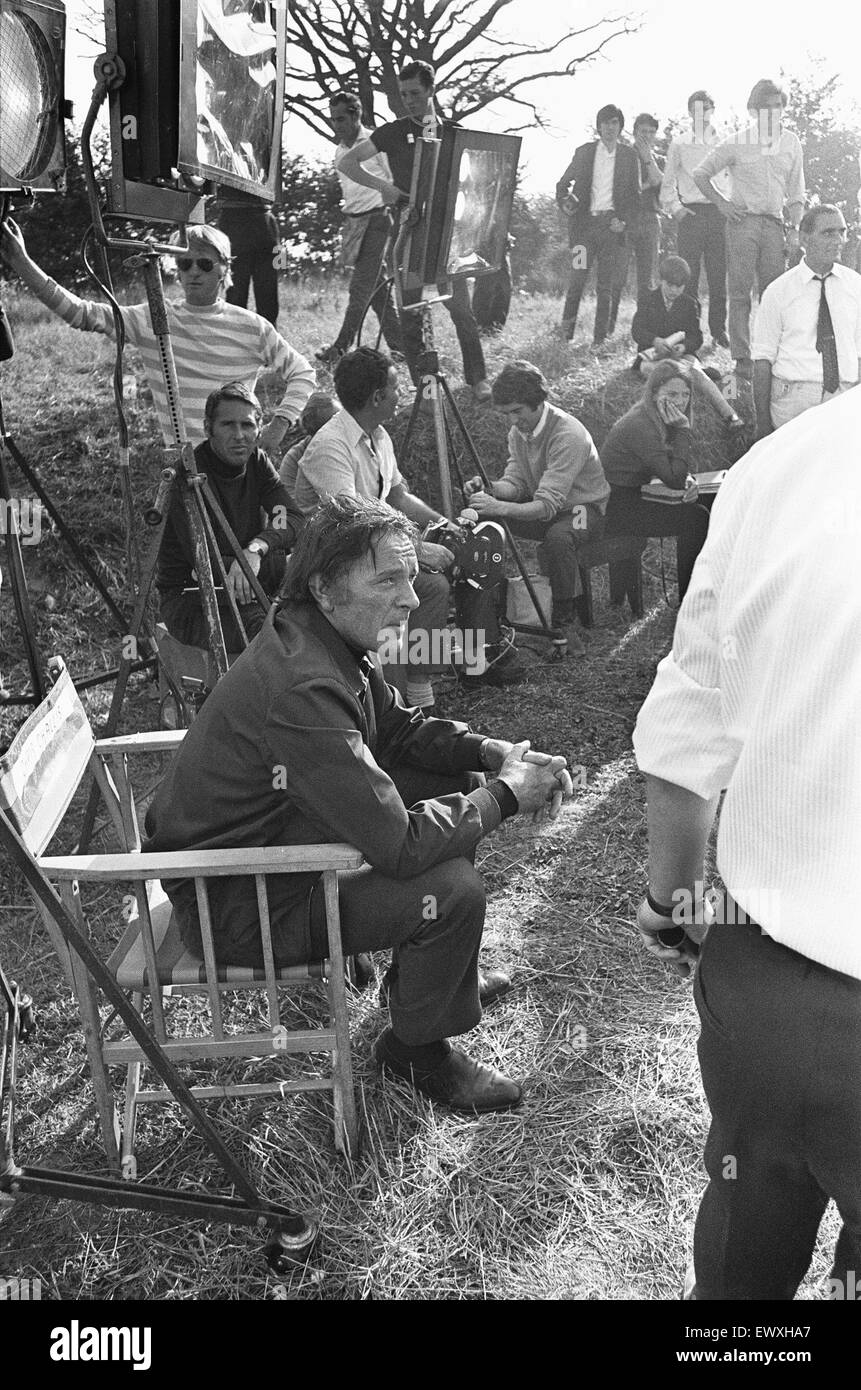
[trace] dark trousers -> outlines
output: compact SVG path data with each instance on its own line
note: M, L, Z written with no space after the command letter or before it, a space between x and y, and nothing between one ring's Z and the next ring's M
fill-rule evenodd
M704 262L708 287L708 325L712 338L726 332L727 316L727 276L725 219L717 207L710 203L702 205L688 205L690 213L677 224L677 241L678 253L690 266L691 273L687 288L688 293L698 300L701 267Z
M709 521L709 512L697 503L662 504L643 499L638 489L612 487L606 515L606 536L633 535L648 537L677 536L677 579L680 602L686 593L696 559L706 539Z
M171 592L160 595L159 616L170 634L178 641L191 646L207 648L210 643L198 589L187 592ZM284 576L287 555L282 551L273 551L263 557L257 578L267 595L274 596ZM233 653L243 651L244 644L222 590L216 593L226 651ZM239 613L249 640L258 633L266 617L266 612L255 599L250 604L238 604ZM225 557L225 568L229 571L233 556ZM216 574L215 583L220 584L220 579Z
M469 386L486 379L487 374L483 350L478 328L472 313L467 282L463 276L454 278L452 296L443 302L453 322L462 352L464 377ZM416 366L418 357L425 347L423 321L429 310L424 310L404 312L402 326L404 352L415 384L419 384L421 378Z
M402 334L384 269L385 252L391 233L391 220L388 211L381 209L368 215L366 228L351 276L347 309L340 329L333 345L345 353L350 348L358 332L368 306L373 309L381 325L383 334L391 351L404 352Z
M831 1277L841 1281L844 1299L861 1297L855 1282L861 1270L861 981L822 966L771 940L754 925L717 925L709 932L693 990L701 1022L699 1060L712 1119L705 1155L709 1180L696 1221L694 1255L697 1300L791 1300L810 1264L819 1225L829 1198L835 1201L843 1221Z
M537 521L510 524L513 535L540 541L539 560L550 581L553 606L573 602L577 594L578 550L587 543L600 538L604 534L605 518L597 505L589 503L560 514L548 522Z
M227 302L243 308L247 306L250 287L253 281L256 312L275 326L278 315L278 279L275 264L275 250L279 239L277 222L273 214L265 208L224 208L219 217L218 227L230 238L233 255L232 272L233 282L226 294Z
M391 879L368 866L339 876L339 904L342 942L346 953L393 950L389 1009L393 1030L404 1043L418 1045L465 1033L477 1025L482 1013L478 995L478 958L485 916L485 894L482 881L469 859L461 857L444 861L405 881ZM322 888L313 891L310 910L310 956L302 956L304 908L278 916L276 878L268 881L274 955L277 964L324 958L328 953ZM480 783L474 773L452 776L404 767L387 768L407 807L423 800L470 791Z
M625 233L615 233L610 230L610 222L615 214L601 213L577 221L572 232L572 256L586 264L573 266L562 314L562 321L569 339L573 337L582 294L594 264L596 267L596 307L593 341L599 343L614 329L619 305L626 278L629 252Z

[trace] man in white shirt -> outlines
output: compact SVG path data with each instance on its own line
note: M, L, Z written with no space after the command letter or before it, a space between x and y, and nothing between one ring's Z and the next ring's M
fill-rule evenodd
M703 196L716 205L726 220L726 242L729 300L729 338L738 376L751 379L750 334L751 295L756 282L759 294L786 269L786 251L798 247L798 230L805 199L802 147L796 135L782 128L782 113L787 103L786 91L768 78L756 82L747 101L753 124L710 151L691 176ZM722 168L730 171L732 192L725 197L712 182Z
M707 153L721 142L713 123L714 100L706 90L698 89L688 99L690 126L682 130L669 145L660 193L661 208L676 222L678 254L688 263L691 271L686 293L699 300L700 269L704 262L708 286L708 322L713 345L729 348L726 326L727 303L726 290L727 271L724 220L718 208L706 198L694 182L692 175ZM725 197L729 191L729 175L723 171L713 178L714 187Z
M761 300L753 331L754 395L757 418L757 438L761 438L809 408L858 383L861 364L861 274L837 262L847 235L846 223L838 206L825 204L807 210L800 225L800 238L805 250L804 259L769 285Z
M600 138L577 147L556 188L556 202L569 217L569 245L573 254L571 275L562 313L561 329L567 339L573 340L581 297L594 263L596 267L596 308L592 344L599 345L613 332L628 265L627 228L636 224L640 202L639 158L631 146L620 144L619 138L624 125L624 116L620 108L611 104L601 108L596 115L596 128Z
M856 579L861 526L861 392L849 392L822 411L809 411L751 450L730 472L713 507L708 537L677 620L673 645L639 714L633 741L648 796L649 894L637 917L650 951L687 972L698 937L705 851L721 792L725 789L715 857L726 891L700 953L694 991L701 1022L699 1057L712 1123L704 1157L710 1180L695 1225L693 1298L702 1299L791 1300L807 1270L825 1206L833 1198L843 1220L830 1289L837 1298L857 1298L852 1271L861 1271L861 944L856 905L861 846L861 590ZM684 931L676 948L656 935Z
M330 123L339 142L335 154L334 167L342 188L344 223L342 231L342 264L345 269L352 266L348 303L343 322L333 343L315 354L316 359L331 365L351 347L369 304L377 315L390 351L404 352L400 326L383 269L385 254L392 230L391 216L378 190L364 186L347 177L340 168L344 155L358 143L371 137L361 122L361 104L356 95L340 90L329 99ZM386 155L378 154L366 163L370 172L386 181L391 177Z

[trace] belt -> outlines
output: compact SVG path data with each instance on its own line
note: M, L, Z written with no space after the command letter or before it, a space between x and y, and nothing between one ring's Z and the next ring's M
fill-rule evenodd
M359 212L348 212L344 209L344 216L354 217L354 218L371 216L372 215L381 212L386 212L387 208L382 205L378 207L372 208Z
M686 202L682 201L682 206L690 211L697 212L706 210L715 205L708 201Z

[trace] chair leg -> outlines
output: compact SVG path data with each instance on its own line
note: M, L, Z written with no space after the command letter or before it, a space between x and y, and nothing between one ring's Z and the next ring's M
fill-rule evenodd
M327 924L330 970L327 984L331 1021L336 1039L336 1047L332 1057L332 1072L336 1146L349 1161L358 1157L358 1125L352 1069L351 1048L346 997L344 960L340 934L337 880L336 872L332 871L323 874Z
M73 951L71 960L90 1072L108 1167L112 1173L119 1176L121 1169L119 1146L120 1138L119 1119L109 1076L101 1050L101 1026L96 999L96 991L93 982Z
M627 585L627 595L633 617L640 618L644 615L644 607L642 573L642 550L632 561L631 573Z
M137 1113L137 1097L141 1087L142 1062L133 1062L128 1065L125 1090L124 1115L122 1132L121 1169L123 1178L133 1180L136 1176L136 1161L134 1153ZM141 1014L143 1006L143 994L133 994L132 1001L134 1008Z
M98 1007L98 996L95 983L74 951L69 951L69 960L75 992L77 996L82 1027L108 1168L113 1174L120 1174L119 1121L109 1075L101 1048L101 1023ZM64 906L82 932L87 931L81 907L78 883L63 882L60 886L60 896Z

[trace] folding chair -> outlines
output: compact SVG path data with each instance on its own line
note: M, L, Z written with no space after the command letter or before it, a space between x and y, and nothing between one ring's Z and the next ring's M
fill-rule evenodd
M152 1036L170 1062L213 1062L228 1058L276 1058L312 1052L331 1053L331 1073L257 1083L228 1083L188 1087L196 1100L329 1089L333 1091L336 1145L349 1157L357 1154L357 1125L338 906L337 872L363 863L360 852L347 845L276 846L269 848L142 854L136 805L128 773L130 754L172 752L186 735L184 730L143 733L97 741L63 663L57 660L58 680L44 702L31 716L0 763L0 806L18 831L33 862L58 889L63 904L79 928L87 931L78 882L128 883L133 891L125 898L121 939L106 963L108 973L131 997L139 1015L145 994L150 998ZM135 1176L134 1138L137 1107L142 1103L174 1100L171 1090L141 1085L146 1053L134 1037L108 1038L101 1032L97 985L65 940L49 909L37 897L37 905L78 1000L108 1164L130 1178ZM264 876L311 871L322 873L330 958L306 966L275 968ZM230 874L255 876L264 964L262 970L218 965L213 941L206 883L210 877ZM96 779L124 851L120 853L51 857L44 854L88 770ZM314 979L326 981L329 1005L328 1026L287 1031L279 1021L278 987ZM195 881L204 952L202 961L182 944L175 916L158 880L191 876ZM204 1036L172 1031L165 996L177 992L207 995L212 1029ZM220 1003L224 990L254 990L266 997L266 1026L231 1032ZM119 1126L107 1067L119 1063L127 1068L123 1125Z

